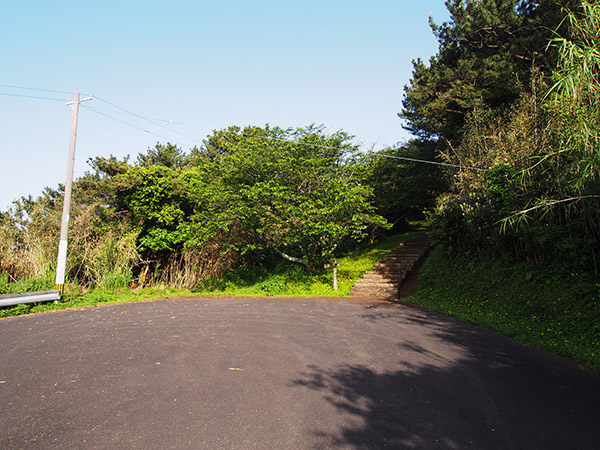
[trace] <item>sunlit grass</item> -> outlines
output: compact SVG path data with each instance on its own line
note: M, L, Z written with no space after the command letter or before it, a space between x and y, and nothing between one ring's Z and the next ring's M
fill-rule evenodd
M439 246L430 254L421 271L418 292L407 300L434 310L495 330L529 344L571 357L590 367L600 369L600 288L596 277L590 274L570 273L563 268L505 261L492 261L472 255L450 256Z

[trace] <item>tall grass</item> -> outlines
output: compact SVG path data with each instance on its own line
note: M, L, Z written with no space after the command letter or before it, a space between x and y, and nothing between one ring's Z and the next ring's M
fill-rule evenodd
M7 272L0 274L0 294L7 294L49 290L54 288L54 281L53 274L49 273L41 277L23 277L17 280L12 280Z
M0 225L0 274L6 277L6 281L0 281L4 285L11 282L16 283L23 279L29 280L36 279L46 279L54 272L57 250L58 235L54 235L53 230L47 231L46 233L12 224L4 220ZM56 243L52 242L55 236Z

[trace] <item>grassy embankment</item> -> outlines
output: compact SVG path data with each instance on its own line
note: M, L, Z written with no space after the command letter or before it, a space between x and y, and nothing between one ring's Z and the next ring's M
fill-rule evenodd
M594 275L573 272L564 267L554 266L549 267L513 261L492 261L472 255L448 256L442 247L437 247L432 252L421 269L418 292L406 300L443 313L514 337L522 342L573 358L594 369L600 369L600 279Z

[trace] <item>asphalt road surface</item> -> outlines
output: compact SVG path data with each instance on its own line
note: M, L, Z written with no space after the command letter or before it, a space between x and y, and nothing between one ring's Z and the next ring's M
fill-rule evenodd
M261 299L195 298L117 305L0 319L0 449L381 449L453 449L600 450L600 380L597 373L581 372L573 362L518 343L506 337L411 306L372 301L307 299Z

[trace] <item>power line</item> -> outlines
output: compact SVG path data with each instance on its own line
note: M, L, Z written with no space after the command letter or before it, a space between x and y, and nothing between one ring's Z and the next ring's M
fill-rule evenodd
M22 94L8 93L0 92L0 95L16 97L20 97L33 99L50 100L65 102L67 101L66 99L56 98L37 96L28 95Z
M146 121L154 125L167 130L172 133L182 136L194 142L200 142L200 140L184 134L156 122L165 122L174 124L178 124L177 122L161 119L153 119L133 112L113 103L99 97L93 96L98 100L122 111L127 114L131 115ZM72 95L75 92L29 87L16 85L0 84L0 87L15 89L64 94ZM118 119L107 114L104 114L94 108L86 107L87 109L132 127L154 135L161 138L176 142L172 139L165 137L129 123ZM0 95L28 98L49 100L68 101L64 99L45 97L12 93L0 93Z
M155 136L168 141L172 141L179 146L183 146L182 144L173 140L169 138L150 131L146 129L106 114L88 106L82 105L80 106L95 113L128 126L139 130L144 132Z
M473 167L460 165L420 159L407 157L388 155L381 153L378 156L414 162L457 168L480 171L487 171L487 169ZM338 150L344 150L341 147L325 146L319 144L299 142L296 140L287 139L283 138L278 138L267 136L254 136L244 133L241 134L247 137L254 137L263 139L267 139L286 142L292 142L298 144L305 145L309 145L322 148Z
M56 90L37 88L20 86L16 85L12 85L0 84L0 87L12 88L13 89L27 90L43 92L58 93L63 94L72 95L75 93L73 92Z
M92 108L96 111L104 111L109 112L113 114L128 115L132 115L128 112L120 111L114 109L93 107L95 108ZM184 123L171 120L167 119L163 119L150 117L145 117L145 119L153 120L161 122L169 123L175 125L185 125ZM93 98L97 99L99 98L95 97Z
M156 122L146 117L128 110L120 106L115 104L96 96L95 98L105 103L121 110L133 116L137 117L150 123L154 125L167 130L173 133L177 134L190 140L193 142L201 142L201 140L195 138L179 132L172 129Z
M454 164L438 162L429 160L425 160L414 158L395 156L391 155L379 154L376 156L386 157L396 159L405 160L413 162L423 163L449 167L457 168L480 171L486 172L487 169L473 167ZM301 143L297 141L288 140L281 138L274 138L266 136L251 136L253 137L277 140L280 141L285 141L303 145L319 146L320 145L309 143ZM206 147L210 147L221 152L225 153L225 150L205 142ZM343 150L342 148L336 147L324 146L320 146L322 148L336 149ZM236 143L230 140L226 136L226 140L231 144L235 145ZM250 137L247 133L245 136Z
M201 142L203 141L179 132L157 122L160 121L171 123L176 123L176 122L159 119L153 119L136 113L99 97L95 96L96 99L102 102L120 110L127 114L131 115L173 133L186 138L194 142ZM487 171L487 169L420 159L400 156L388 155L381 153L378 156L401 160L470 170L483 171ZM86 109L131 127L174 143L183 148L183 145L174 140L112 116L101 112L97 109L82 105L80 105ZM288 139L280 137L262 136L253 136L242 132L242 136L299 144L335 150L344 150L344 147L327 146L316 143L302 142L292 139ZM0 84L0 87L45 92L65 94L73 94L72 92L28 87L13 85ZM0 93L0 95L58 101L67 101L63 99L10 93ZM116 113L116 111L110 111Z
M487 169L478 168L474 167L460 165L440 162L427 160L423 160L414 158L395 156L391 155L379 154L378 156L390 158L410 161L415 162L426 163L436 165L451 167L465 169L480 171L487 171Z

